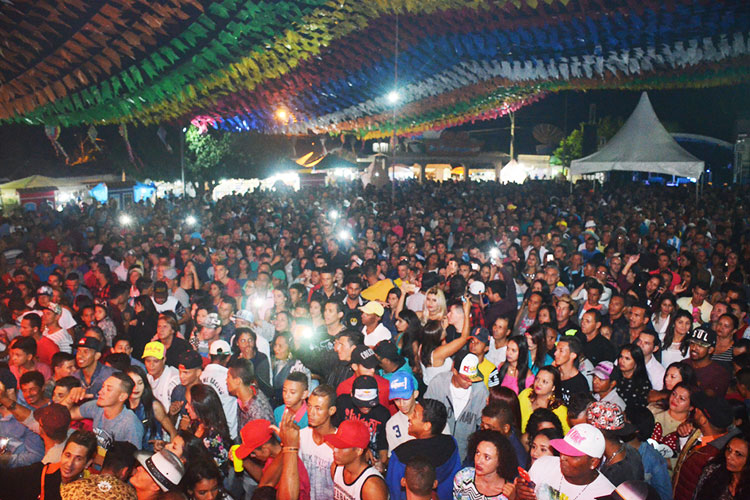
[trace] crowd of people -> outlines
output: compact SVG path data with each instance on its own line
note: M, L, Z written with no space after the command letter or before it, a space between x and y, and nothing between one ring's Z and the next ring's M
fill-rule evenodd
M661 500L743 499L750 497L750 336L749 325L750 221L746 194L729 188L707 188L699 202L684 188L575 185L536 181L519 186L490 183L406 183L382 190L351 184L236 194L214 201L170 197L127 207L82 203L1 214L0 231L0 500L77 498L346 500L423 499L455 500L638 499Z

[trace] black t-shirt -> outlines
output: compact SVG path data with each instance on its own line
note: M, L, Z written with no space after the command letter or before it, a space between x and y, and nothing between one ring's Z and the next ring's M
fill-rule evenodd
M369 413L365 414L358 407L354 405L351 396L347 395L340 395L336 401L336 412L333 418L333 422L337 427L345 420L358 420L363 422L368 428L370 432L370 448L376 455L379 450L388 450L386 434L386 423L390 418L390 413L385 407L379 404L372 408Z
M609 361L614 362L617 357L617 350L613 344L601 334L597 334L591 341L586 341L583 346L584 356L595 366L602 361Z
M178 337L174 337L170 346L166 351L166 364L174 367L178 367L179 359L180 355L184 352L192 349L191 345L185 340Z
M601 473L613 484L618 486L626 481L635 480L642 481L644 478L644 469L641 457L638 451L629 445L625 445L621 454L624 454L623 459L610 465L606 462L601 469Z
M587 381L585 377L582 373L578 372L576 376L561 382L561 388L563 396L563 400L565 405L569 404L570 397L572 394L584 392L591 392Z

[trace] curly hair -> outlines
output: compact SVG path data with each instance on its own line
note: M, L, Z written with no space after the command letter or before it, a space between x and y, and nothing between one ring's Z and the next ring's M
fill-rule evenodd
M497 474L504 479L509 482L513 481L517 474L518 462L512 446L509 441L501 432L493 430L478 430L469 437L467 456L472 457L475 455L478 445L483 442L489 442L495 447L498 458L498 463Z

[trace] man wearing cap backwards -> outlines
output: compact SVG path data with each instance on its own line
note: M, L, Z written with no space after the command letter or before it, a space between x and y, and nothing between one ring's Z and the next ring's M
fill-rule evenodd
M443 403L448 411L448 428L457 441L460 455L463 461L466 454L469 436L478 429L481 421L481 411L486 404L489 393L487 387L482 383L484 379L478 370L479 359L473 354L460 352L454 356L453 370L436 375L430 383L425 394L425 398L435 399Z
M68 330L62 327L59 323L63 308L57 304L50 303L42 309L42 323L44 328L43 335L56 343L60 351L69 353L73 352L71 348L73 340Z
M139 464L129 482L135 489L139 500L148 500L160 498L162 492L179 491L178 486L185 472L183 464L178 457L168 450L163 450L152 455L148 452L141 451L136 453L136 458Z
M389 382L396 376L400 374L405 374L413 379L414 386L418 385L411 369L411 368L404 357L399 354L397 346L391 341L379 343L374 350L380 364L379 375Z
M452 496L454 477L461 467L461 463L456 442L453 437L442 432L445 428L448 415L445 405L438 401L430 399L424 399L417 402L408 420L408 433L413 439L403 443L394 449L390 459L386 478L391 500L405 500L406 496L401 487L401 478L404 477L406 464L416 457L425 457L436 470L437 478L437 495L440 500L450 500Z
M334 485L334 499L339 500L382 500L388 498L388 491L385 483L380 473L373 467L368 465L366 451L369 441L369 433L367 427L361 422L354 420L345 420L339 427L336 433L325 437L326 442L333 448L334 463L331 468L331 473Z
M674 488L674 500L691 500L702 471L708 461L720 454L724 447L732 438L741 432L736 428L729 429L733 422L733 412L731 406L723 397L709 396L702 392L692 394L691 404L694 408L693 423L685 422L679 426L677 432L680 437L681 451L675 466L672 480Z
M101 353L104 345L95 337L84 334L76 344L76 365L78 369L71 375L80 380L87 393L97 396L104 382L115 370L109 366L100 363Z
M234 455L237 459L242 460L245 470L258 482L258 486L272 486L276 488L279 498L297 498L301 500L311 500L310 478L304 465L298 455L300 448L299 428L293 423L290 415L286 414L278 428L273 427L271 422L262 419L249 421L240 431L241 443L234 451ZM280 438L275 435L273 431L278 431Z
M604 461L600 470L614 485L618 485L627 480L644 480L644 468L639 452L622 440L628 438L637 432L636 428L630 423L625 421L625 417L622 409L614 403L604 402L594 402L587 407L586 414L587 422L601 431L605 441L605 448Z
M178 373L180 384L176 385L172 391L170 397L171 402L167 412L177 427L179 425L178 419L183 417L187 418L187 411L185 407L187 402L186 395L192 386L196 385L201 383L200 378L203 368L203 358L195 351L191 349L180 353L177 362Z
M367 347L375 347L379 342L391 340L392 337L391 332L380 322L384 313L384 307L374 300L359 308L362 314L362 322L363 326L362 331L365 337L364 342Z
M379 363L377 355L372 349L364 345L360 345L355 348L351 355L351 367L353 371L353 375L340 383L336 388L336 392L338 396L350 394L352 389L353 384L356 378L362 376L369 376L374 378L377 383L379 399L381 405L388 409L390 414L394 414L396 410L395 406L390 403L389 394L389 380L376 374L376 369Z
M80 478L93 462L97 447L96 437L92 431L76 431L67 440L59 462L44 465L41 461L27 466L13 469L0 468L0 500L61 500L61 485L70 483Z
M50 286L44 285L37 290L36 305L36 312L41 315L44 309L53 303L52 299L54 291ZM77 322L69 309L61 306L60 316L58 321L61 328L68 330L70 330L76 326Z
M688 340L690 344L689 351L689 358L686 362L691 365L695 372L699 387L709 395L723 397L726 393L729 387L731 376L730 372L710 358L713 353L716 345L717 335L709 326L700 326L692 330L688 335Z
M484 357L489 350L490 336L488 329L481 327L474 327L472 331L469 343L469 352L476 356L479 362L477 368L480 374L482 375L485 385L488 386L489 378L493 371L497 369L495 365Z
M173 390L179 383L179 373L177 368L166 365L166 351L164 345L160 342L156 341L147 343L144 349L142 358L146 368L148 381L151 386L154 398L161 402L165 409L170 407L171 402L170 397Z
M605 449L605 441L601 432L592 425L584 423L575 426L569 430L564 439L555 439L550 442L551 446L560 453L560 457L548 456L538 458L529 471L531 484L519 476L516 480L516 498L520 500L535 500L539 498L567 498L571 500L590 500L609 494L616 488L606 477L598 472Z
M220 339L213 342L209 349L210 363L204 368L199 380L204 384L211 386L216 392L221 402L230 432L231 437L234 439L238 436L237 421L237 398L231 395L227 387L227 376L228 370L226 367L232 353L229 344L225 341Z
M369 449L372 455L372 461L377 469L384 472L387 461L387 453L388 449L385 426L390 417L390 413L379 401L379 394L378 385L373 376L358 376L354 381L350 395L342 395L337 398L336 406L337 410L333 422L340 425L344 420L357 420L363 422L369 430L370 436L370 442Z

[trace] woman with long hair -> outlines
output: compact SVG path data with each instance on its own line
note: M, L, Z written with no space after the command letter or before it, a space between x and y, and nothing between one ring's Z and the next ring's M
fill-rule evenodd
M698 392L698 388L683 382L680 382L673 387L668 400L668 406L665 410L654 412L655 423L661 427L661 433L657 432L656 435L664 437L669 434L676 431L678 427L689 419L693 409L691 398L694 393Z
M672 293L666 292L660 298L655 311L651 318L652 323L654 328L660 336L663 339L666 332L672 321L671 320L674 313L677 308L676 303L676 298Z
M155 399L145 371L137 366L130 366L126 372L134 382L134 386L128 401L128 406L136 415L143 424L144 431L141 449L150 451L154 449L153 441L162 441L164 430L169 434L170 440L174 438L177 432L163 405Z
M519 393L519 403L521 408L522 424L521 431L525 432L529 418L534 411L540 408L545 408L551 410L560 420L563 426L563 432L568 432L567 407L563 404L560 372L556 367L549 365L541 368L536 376L533 386L525 389Z
M697 379L694 368L684 361L680 361L670 364L666 369L663 380L663 389L660 391L651 390L649 394L649 408L653 413L667 409L669 404L669 398L673 389L678 383L683 382L691 386L697 386Z
M269 358L257 349L257 335L251 328L242 327L235 330L233 351L236 357L249 360L253 365L254 371L260 383L266 386L266 388L270 388L270 375L271 371Z
M507 342L506 356L506 360L499 369L498 376L501 382L501 386L508 387L517 394L532 384L534 380L534 376L531 372L528 365L528 344L525 336L521 335L516 335L509 338Z
M283 403L282 392L284 382L292 370L296 371L300 371L306 374L308 378L308 386L311 386L311 375L309 370L299 360L295 359L291 350L291 336L287 333L279 333L274 338L271 345L273 351L272 370L273 377L272 382L272 403L275 407Z
M689 347L688 334L692 326L692 314L684 309L680 309L673 314L669 325L666 330L662 344L661 355L661 362L664 367L668 366L675 362L684 360L688 358L688 349Z
M450 371L453 366L452 356L462 348L469 341L470 325L470 304L468 300L463 303L464 317L464 324L462 329L461 336L446 344L446 333L441 321L433 320L428 321L424 326L421 345L419 346L418 351L423 381L425 385L429 385L433 378L440 373Z
M402 293L401 289L397 287L393 287L388 292L384 306L384 313L382 317L382 323L391 333L395 343L399 344L400 335L395 325L398 316L400 299Z
M546 328L540 324L536 324L531 326L524 335L527 341L529 362L528 362L530 369L535 376L540 368L544 366L551 365L554 361L552 357L548 352L547 347Z
M630 343L621 347L619 352L618 363L613 372L612 377L617 383L617 391L628 407L633 406L646 406L651 386L645 365L644 356L641 349L635 344Z
M526 282L530 285L536 279L536 275L541 271L541 263L540 258L536 250L534 249L529 252L529 253L526 259L522 274Z
M226 472L225 467L227 463L232 442L221 401L213 388L204 384L197 384L192 386L186 395L188 401L186 407L189 417L188 425L191 432L201 440L218 467Z
M180 278L180 287L185 290L190 297L191 295L202 286L194 264L191 260L185 263L182 275Z
M395 321L395 326L398 333L395 337L395 342L401 353L408 361L412 368L419 367L419 363L416 357L419 343L422 338L422 325L417 314L408 309L403 309L397 315Z
M323 306L322 302L318 299L311 299L309 303L309 309L312 326L314 330L325 325L325 321L323 317Z
M513 417L513 421L511 424L516 435L521 435L520 429L521 427L521 415L520 406L517 394L510 389L499 385L494 385L489 388L488 405L495 401L501 401L509 406Z
M250 278L252 272L250 264L247 258L241 257L238 262L238 267L239 271L236 280L241 289L245 284Z
M453 500L506 500L512 495L514 490L513 481L517 474L516 470L518 465L515 453L510 442L501 432L492 430L479 430L470 437L469 450L474 450L474 467L467 467L460 470L454 477Z
M747 436L739 435L729 440L722 452L709 462L701 474L693 496L693 500L701 500L709 498L718 500L743 499L750 498L750 460L748 456L750 452L750 441Z
M271 319L273 319L277 313L284 311L288 311L288 305L290 301L288 292L284 289L275 289L272 291L273 301L273 306L271 314Z
M198 459L187 463L185 474L180 484L184 492L189 500L221 500L229 498L222 487L223 479L222 474L213 459L199 458Z
M441 289L435 286L426 291L425 298L424 307L422 312L417 312L418 316L420 313L424 325L429 321L433 320L437 321L441 321L447 316L447 305L444 293Z
M549 443L554 439L563 439L563 434L554 428L545 428L540 430L534 436L529 436L530 444L530 450L529 454L530 458L530 462L529 466L532 466L537 459L544 456L559 456L559 452L552 447Z
M156 332L159 315L150 296L144 295L134 298L134 305L135 317L132 321L128 333L132 340L133 351L132 356L137 359L141 359L144 347L151 339Z

